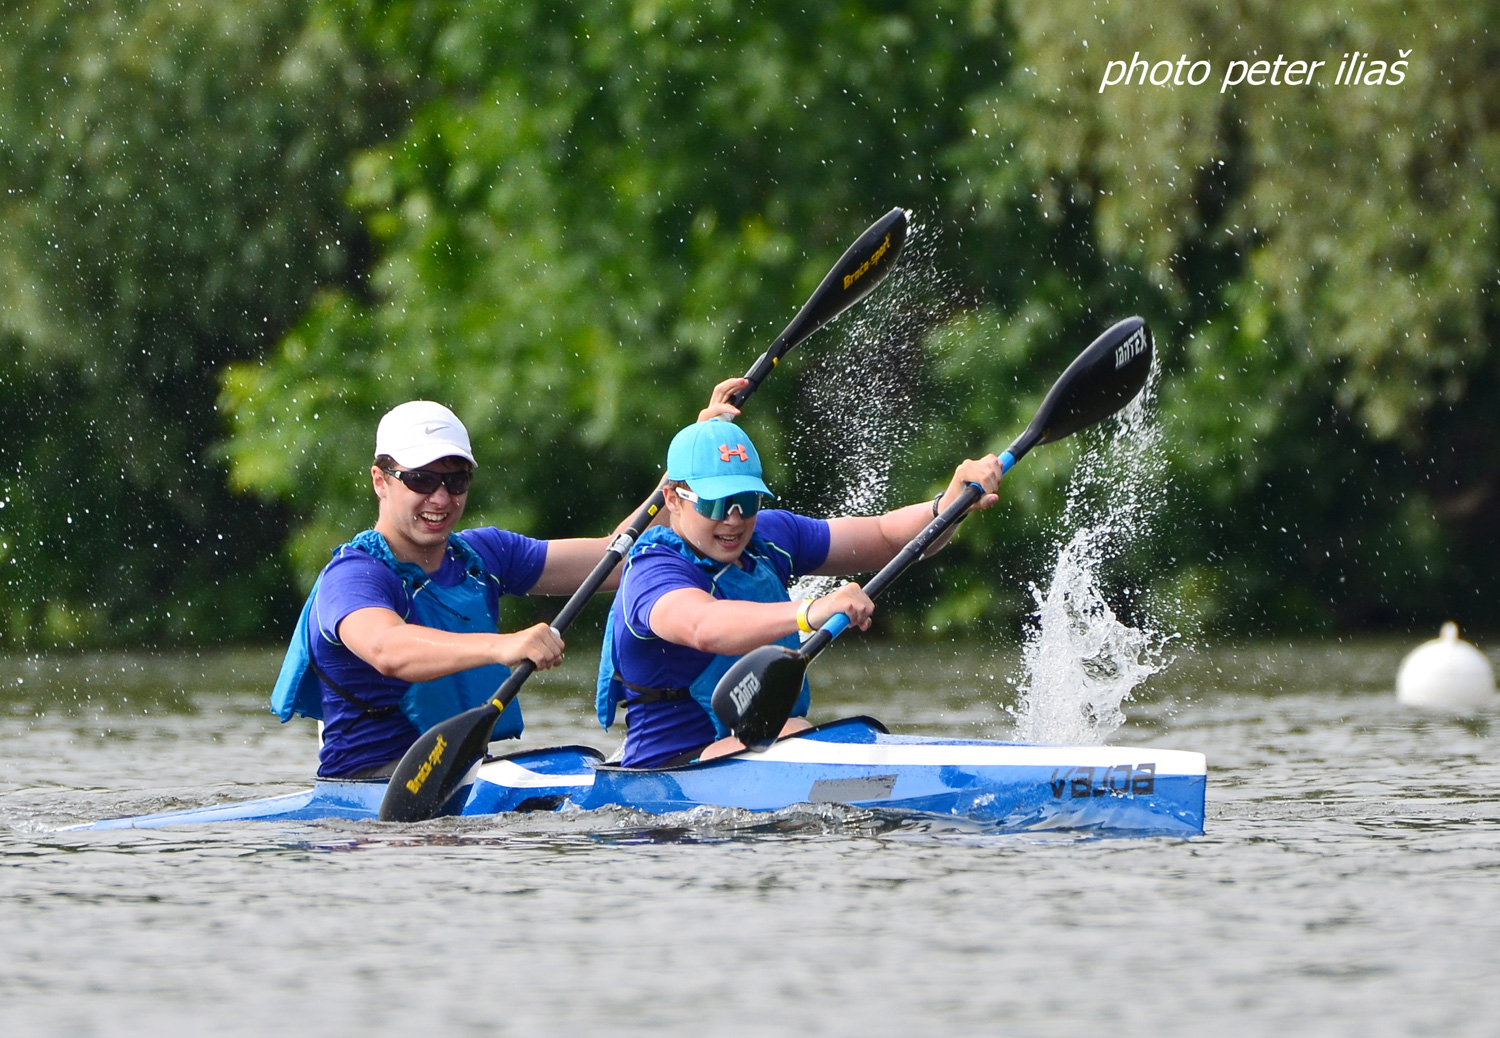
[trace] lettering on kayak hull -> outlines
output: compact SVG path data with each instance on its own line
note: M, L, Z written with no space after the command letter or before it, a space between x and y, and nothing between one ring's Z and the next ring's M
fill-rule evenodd
M1154 793L1155 763L1149 762L1133 766L1124 764L1107 767L1079 767L1053 770L1050 786L1054 799L1061 799L1065 794L1072 798L1083 798L1109 796L1150 795Z

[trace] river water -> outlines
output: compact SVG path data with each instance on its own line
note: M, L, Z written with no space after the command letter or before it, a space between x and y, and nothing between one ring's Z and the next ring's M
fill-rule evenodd
M280 1028L327 1034L1006 1034L1495 1035L1500 1026L1500 782L1495 717L1461 720L1415 714L1395 704L1391 682L1406 643L1362 641L1229 647L1185 656L1140 688L1112 742L1204 751L1209 761L1207 835L1191 839L1105 839L1069 834L998 835L930 821L884 819L845 809L656 819L608 812L450 820L409 827L339 822L228 825L204 829L67 833L55 828L104 817L293 791L310 775L315 743L306 721L280 727L263 707L277 660L264 653L0 659L0 1031L6 1035L269 1034ZM898 731L1007 737L1017 658L982 646L914 649L849 640L818 662L814 720L870 712ZM580 661L537 679L527 691L528 746L563 741L609 745L591 718L587 667Z

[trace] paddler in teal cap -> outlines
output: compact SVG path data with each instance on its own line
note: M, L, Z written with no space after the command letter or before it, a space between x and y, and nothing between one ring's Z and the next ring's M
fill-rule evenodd
M827 595L793 602L787 586L806 575L844 575L875 570L890 560L972 481L986 490L973 508L986 510L996 502L1002 467L994 454L959 464L947 489L933 501L903 507L878 516L819 519L761 506L773 496L764 481L759 454L744 430L717 418L690 426L677 433L668 450L665 498L669 524L647 530L628 554L607 625L596 693L600 722L610 728L620 702L627 706L627 728L621 763L628 768L669 766L743 749L714 716L710 698L719 679L742 654L776 641L793 647L835 613L844 612L852 623L866 629L875 606L857 583L848 583ZM809 693L806 684L782 735L807 728Z
M544 622L510 633L499 632L499 603L502 595L574 593L608 549L610 537L541 540L493 527L457 531L477 467L467 428L449 408L433 401L410 401L393 408L379 421L370 476L379 511L375 525L336 549L304 606L272 698L272 710L285 722L297 713L322 720L319 778L384 779L423 730L489 700L514 665L529 659L542 671L561 662L563 639ZM700 419L739 412L726 400L745 380L733 378L716 387ZM518 737L523 729L519 701L513 701L495 725L494 739Z

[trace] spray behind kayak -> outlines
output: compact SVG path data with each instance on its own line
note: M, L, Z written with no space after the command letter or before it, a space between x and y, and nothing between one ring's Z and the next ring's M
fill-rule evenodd
M1102 441L1086 449L1071 479L1051 579L1043 586L1032 585L1036 623L1026 631L1015 713L1017 738L1028 742L1102 744L1126 719L1121 707L1140 683L1170 663L1165 647L1174 637L1148 611L1140 588L1127 586L1119 592L1131 605L1129 620L1116 615L1106 590L1110 568L1130 545L1149 536L1166 494L1166 460L1154 411L1160 364L1154 361L1144 391L1102 430Z

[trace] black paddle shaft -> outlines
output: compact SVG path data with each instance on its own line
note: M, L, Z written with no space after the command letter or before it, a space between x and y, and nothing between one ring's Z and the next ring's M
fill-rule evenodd
M781 357L867 295L887 277L906 241L909 218L906 210L898 206L867 228L830 270L804 306L770 347L754 362L744 377L750 383L733 393L729 402L741 408L775 367ZM551 626L559 635L566 630L663 506L665 493L659 487L633 518L628 528L616 537L603 558L555 618ZM502 712L536 668L533 662L525 659L507 678L491 701Z
M977 483L967 483L958 497L909 542L873 577L863 586L866 593L872 600L923 556L929 547L950 527L961 520L968 511L984 494L983 488ZM809 662L834 640L836 633L821 626L799 649L799 654Z
M905 243L909 221L907 210L897 206L865 230L831 269L797 315L743 376L750 382L730 396L730 403L741 408L778 364L781 357L867 295L887 277ZM616 537L603 558L558 614L551 626L559 635L565 631L664 505L664 492L659 488L632 520L630 526ZM509 675L490 702L496 707L495 720L514 698L536 667L532 661L525 660Z
M552 629L560 635L568 628L664 505L664 491L658 488L633 518L627 528L615 536L606 552L585 580L564 605L551 624ZM521 687L535 670L535 663L527 658L516 666L497 691L491 702L496 708L496 718L519 692Z
M750 383L733 394L729 401L741 408L779 362L779 358L870 292L885 278L905 242L908 218L906 210L898 207L869 227L844 254L807 303L774 343L754 363L744 376ZM575 592L550 625L560 636L570 625L664 505L664 491L658 488L614 541L584 583ZM496 707L495 720L514 698L536 668L533 662L525 659L512 671L490 702Z

